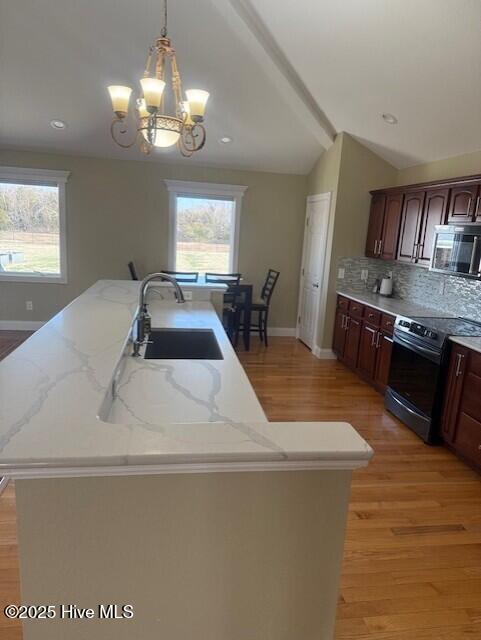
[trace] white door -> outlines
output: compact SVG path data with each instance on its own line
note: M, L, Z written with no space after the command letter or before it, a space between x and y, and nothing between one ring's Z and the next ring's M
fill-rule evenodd
M297 332L297 337L304 343L312 349L316 348L319 316L319 305L321 298L327 242L330 201L330 193L326 193L307 197L307 204L304 241L300 281L300 291Z

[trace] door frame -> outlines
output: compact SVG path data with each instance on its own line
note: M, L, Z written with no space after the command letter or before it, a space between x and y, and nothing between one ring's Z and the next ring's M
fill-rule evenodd
M327 301L327 288L326 269L328 249L328 241L332 212L331 210L332 192L326 192L307 196L306 201L306 211L304 225L303 245L299 279L299 292L296 323L296 338L300 340L300 324L299 320L301 313L303 275L302 270L304 264L306 247L306 231L308 211L308 205L312 203L324 201L328 202L327 214L324 218L322 227L324 232L321 235L321 246L318 248L323 252L319 268L319 287L315 312L314 334L311 351L316 357L321 358L322 351L318 344L319 333L321 333L319 324L321 301L324 303L324 308Z

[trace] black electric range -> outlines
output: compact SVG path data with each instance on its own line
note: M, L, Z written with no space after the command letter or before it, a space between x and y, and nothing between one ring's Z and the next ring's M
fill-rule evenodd
M454 336L481 337L481 323L463 318L449 317L409 317L397 316L393 336L393 348L388 386L385 398L385 407L420 436L427 443L435 443L439 438L439 426L443 397L443 392L450 347L449 337Z

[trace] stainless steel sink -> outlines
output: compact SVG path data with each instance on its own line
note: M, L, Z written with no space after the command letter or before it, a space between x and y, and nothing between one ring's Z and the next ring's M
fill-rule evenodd
M222 360L223 357L214 333L211 329L202 329L182 328L180 329L152 329L149 336L144 357L146 359L191 359Z

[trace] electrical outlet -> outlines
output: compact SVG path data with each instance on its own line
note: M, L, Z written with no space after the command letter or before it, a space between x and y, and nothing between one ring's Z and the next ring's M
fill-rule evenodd
M33 311L33 302L31 301L26 301L26 310L29 311Z
M388 277L392 279L393 277L393 271L388 271Z
M184 299L187 301L192 301L193 297L193 295L192 291L183 291L184 295Z
M343 268L339 268L338 271L338 279L344 279L345 277L345 269Z
M367 282L368 278L368 270L366 269L362 269L361 272L361 280L365 282Z

